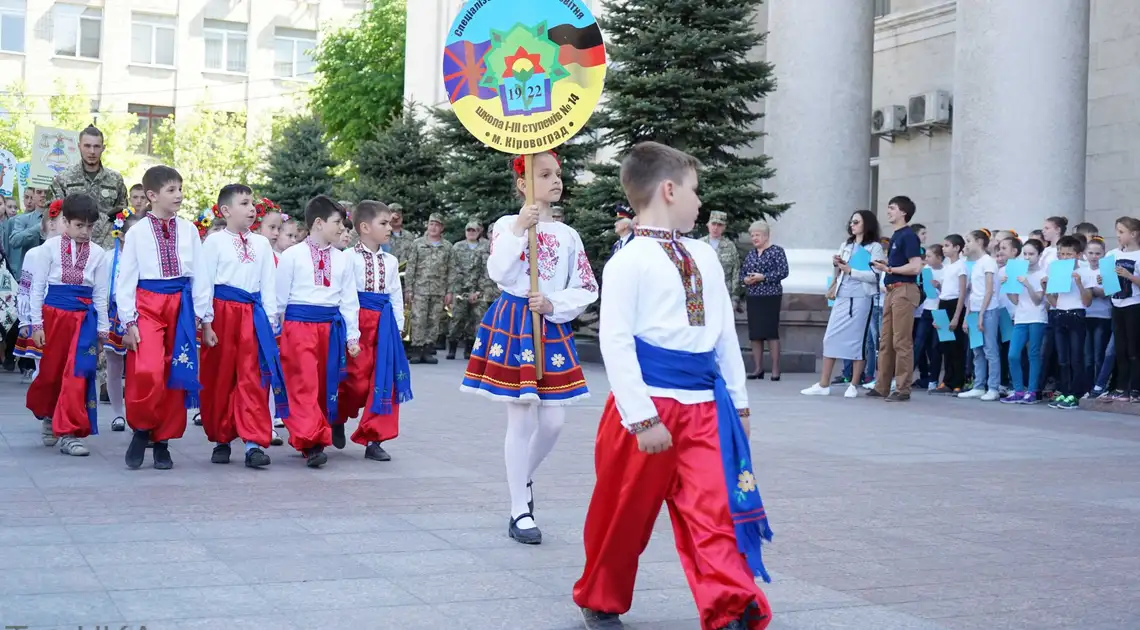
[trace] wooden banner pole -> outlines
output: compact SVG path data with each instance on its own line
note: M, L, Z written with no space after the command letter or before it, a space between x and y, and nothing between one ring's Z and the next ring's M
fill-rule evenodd
M532 312L532 322L533 344L535 352L534 364L536 372L536 380L542 379L544 362L543 335L544 316L536 312ZM539 289L537 225L528 228L528 235L530 291L535 294ZM530 206L535 205L533 168L534 162L534 154L525 154L524 159L525 181L526 186L525 205Z

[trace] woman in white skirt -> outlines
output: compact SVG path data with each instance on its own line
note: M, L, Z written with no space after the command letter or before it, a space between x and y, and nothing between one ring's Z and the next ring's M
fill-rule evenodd
M865 250L872 260L886 260L879 239L879 226L876 216L867 210L858 210L851 217L848 227L849 238L840 245L838 253L833 257L834 279L828 291L828 298L834 301L823 342L823 364L819 382L801 391L802 395L825 396L830 394L830 381L837 360L854 360L853 379L845 393L845 398L856 398L865 360L864 349L871 317L872 302L879 288L879 276L872 270L852 269L849 262L858 249Z

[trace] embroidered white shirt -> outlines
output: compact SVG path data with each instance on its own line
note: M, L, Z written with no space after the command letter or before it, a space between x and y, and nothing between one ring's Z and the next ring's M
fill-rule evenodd
M204 324L214 320L213 302L215 285L228 285L253 293L261 292L262 305L270 321L276 323L278 304L276 297L275 265L272 246L266 237L247 230L240 236L226 229L210 234L203 243L193 278L193 291L196 315Z
M358 243L354 247L344 250L351 262L354 274L356 290L360 292L383 293L389 295L395 319L399 330L403 332L405 323L403 295L401 281L399 275L399 263L395 256L382 250L373 253L362 243Z
M331 246L319 248L309 238L285 250L278 259L276 286L279 318L283 316L287 306L291 304L318 306L338 306L347 328L347 338L350 343L359 341L359 303L352 265L348 254Z
M544 317L553 323L567 323L581 315L589 305L598 299L599 289L580 237L573 228L561 222L542 222L537 225L539 290L552 304L553 312ZM527 297L530 289L528 249L528 236L516 237L511 229L518 215L509 215L498 220L494 226L490 254L487 265L490 279L498 284L500 289L517 297Z
M93 302L97 312L99 334L106 334L109 330L108 308L109 294L108 284L109 272L105 266L109 261L104 249L94 243L78 243L64 235L50 238L40 247L41 253L30 260L26 257L24 263L26 269L31 262L32 284L30 294L30 323L34 328L43 327L42 311L46 295L50 285L81 285L93 288Z
M136 295L139 281L192 276L196 258L200 255L201 243L197 228L190 221L177 217L163 221L148 213L145 218L139 221L126 235L120 258L115 290L119 318L125 328L137 320Z
M702 403L714 400L713 390L699 391L665 389L646 386L638 366L634 337L659 347L696 353L714 351L736 409L748 409L745 368L736 331L732 303L723 279L723 270L716 252L707 243L689 238L679 239L689 253L703 280L704 326L691 326L685 289L679 272L662 245L663 240L638 234L609 260L603 272L599 343L611 388L624 425L628 426L658 416L652 397L670 398L684 404Z
M46 254L42 244L27 251L24 260L18 285L17 298L17 314L20 327L29 327L31 323L31 289L34 279L32 269L46 269L46 265L37 260Z

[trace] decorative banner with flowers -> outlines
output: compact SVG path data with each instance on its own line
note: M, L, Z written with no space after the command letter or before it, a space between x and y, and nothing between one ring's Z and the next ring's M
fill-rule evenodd
M589 8L573 0L469 0L456 18L447 39L443 57L443 75L450 102L461 122L475 137L492 148L509 153L538 153L558 147L579 132L589 119L602 95L606 71L606 54L600 29Z

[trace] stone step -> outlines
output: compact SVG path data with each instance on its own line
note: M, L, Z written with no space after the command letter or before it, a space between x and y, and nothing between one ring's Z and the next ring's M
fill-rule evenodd
M1140 404L1136 404L1125 402L1115 402L1103 401L1099 399L1092 400L1088 399L1082 399L1078 401L1080 409L1084 410L1135 416L1140 416Z

